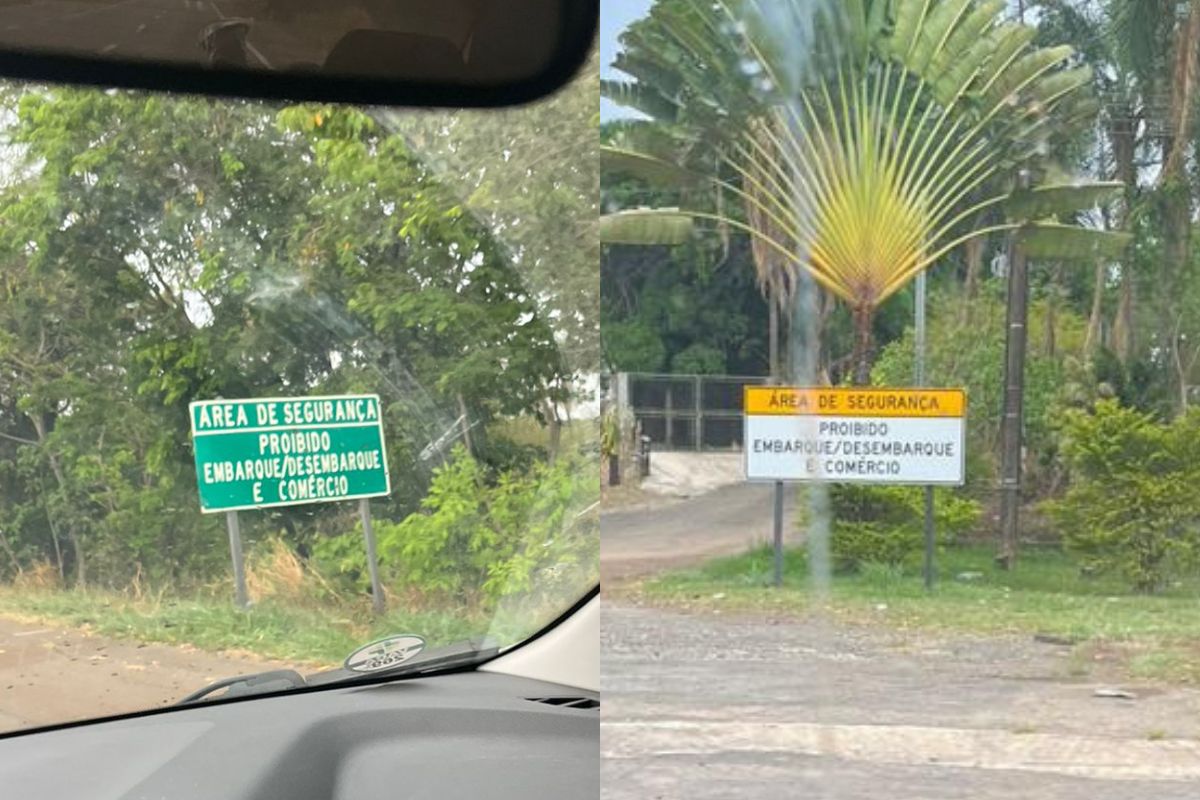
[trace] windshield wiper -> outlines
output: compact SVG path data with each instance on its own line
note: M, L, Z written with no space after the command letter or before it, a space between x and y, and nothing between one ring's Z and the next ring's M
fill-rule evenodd
M376 682L381 678L390 678L440 672L467 667L487 661L499 654L500 647L488 639L465 639L460 641L424 652L408 661L390 667L368 672L356 672L343 667L313 674L306 677L293 670L276 670L225 678L196 691L179 701L178 706L203 701L264 694L317 686L347 685ZM214 698L213 694L222 689L226 690Z
M260 694L304 687L307 683L305 678L296 671L284 669L225 678L196 691L179 701L178 706L197 702L222 689L227 689L220 697L221 699L242 696Z

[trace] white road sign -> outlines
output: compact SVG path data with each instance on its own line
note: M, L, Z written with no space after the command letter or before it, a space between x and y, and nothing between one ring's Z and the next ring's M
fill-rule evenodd
M744 443L747 480L772 481L962 485L965 477L965 391L958 389L909 389L746 387L744 402L745 420Z

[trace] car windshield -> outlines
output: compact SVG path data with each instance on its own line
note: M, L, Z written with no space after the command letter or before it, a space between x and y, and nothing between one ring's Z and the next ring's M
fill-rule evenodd
M688 797L1185 797L1195 793L1200 583L1200 2L1167 0L609 0L602 9L601 302L608 383L603 504L605 775L614 799L670 793Z
M260 102L12 83L0 90L0 732L166 706L229 676L286 669L307 675L350 665L386 666L467 639L494 650L524 641L573 606L598 583L598 165L595 160L597 57L570 84L541 102L513 109L428 111Z

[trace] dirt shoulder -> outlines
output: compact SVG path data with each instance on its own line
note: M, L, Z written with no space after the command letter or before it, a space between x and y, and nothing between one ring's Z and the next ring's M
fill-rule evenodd
M137 711L168 705L213 681L235 675L291 666L285 663L262 659L250 654L214 654L188 647L123 641L32 619L0 614L0 732Z

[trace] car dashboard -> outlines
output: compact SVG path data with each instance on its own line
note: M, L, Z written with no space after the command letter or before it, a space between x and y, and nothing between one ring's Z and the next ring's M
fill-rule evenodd
M23 800L59 800L67 796L96 800L333 800L495 798L593 798L598 797L599 695L545 682L483 672L462 673L193 706L162 713L23 734L0 740L0 795Z

